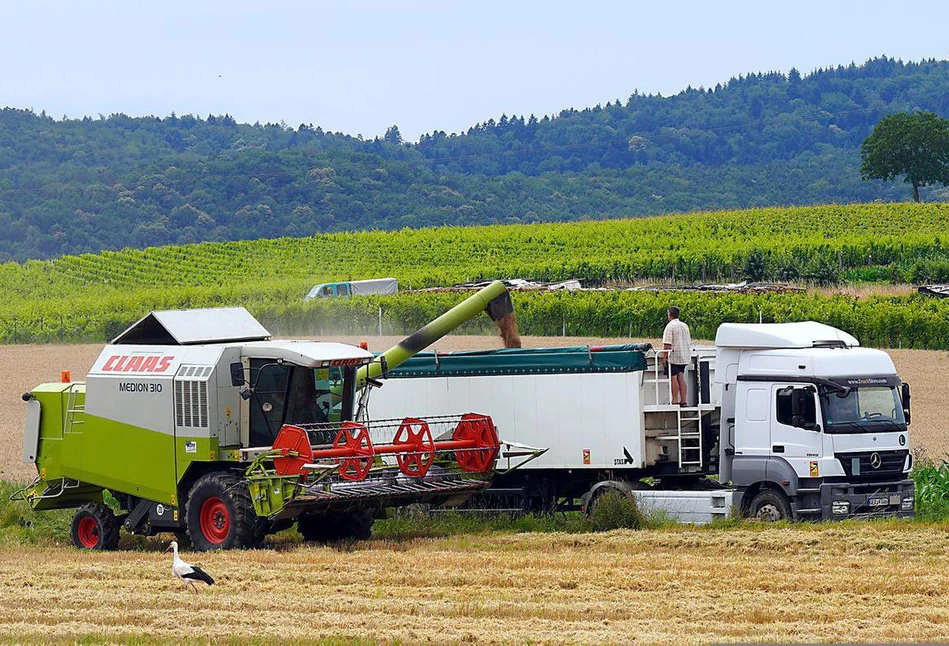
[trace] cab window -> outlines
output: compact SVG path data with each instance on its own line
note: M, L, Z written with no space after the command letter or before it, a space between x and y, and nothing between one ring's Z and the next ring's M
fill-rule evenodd
M266 359L251 359L251 383L255 387L250 402L250 446L264 446L272 444L283 424L302 425L324 423L335 423L352 419L355 396L355 367L310 368L279 363Z
M789 386L777 389L775 403L776 419L779 424L795 427L805 428L816 424L817 414L814 393L808 388Z

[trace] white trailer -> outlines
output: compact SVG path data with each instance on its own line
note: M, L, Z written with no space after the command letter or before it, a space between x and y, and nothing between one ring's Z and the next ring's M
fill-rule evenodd
M419 407L437 414L476 409L490 415L508 440L526 445L550 448L545 454L510 474L496 476L493 488L480 500L488 508L518 509L585 508L603 492L616 488L638 498L644 506L662 509L682 520L703 522L735 510L766 519L912 515L914 499L908 438L909 394L885 351L861 348L855 338L830 326L809 322L786 324L723 324L712 348L695 347L687 370L688 406L670 405L669 379L662 371L657 352L647 345L502 350L418 355L387 375L384 387L374 394L369 409L372 416L400 417Z
M353 281L325 283L315 285L306 295L305 300L310 300L318 298L329 298L365 295L390 295L398 292L398 283L396 278L381 278Z

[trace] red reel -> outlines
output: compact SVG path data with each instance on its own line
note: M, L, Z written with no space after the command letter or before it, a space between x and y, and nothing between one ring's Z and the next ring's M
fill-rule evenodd
M490 417L473 413L464 414L453 434L453 440L473 442L473 448L456 450L456 457L459 467L466 472L481 473L487 472L492 468L497 457L500 445L496 430Z
M337 458L338 464L338 470L340 477L346 480L359 481L364 480L372 466L374 455L374 451L368 430L364 425L350 421L344 421L334 441L334 448L346 448L352 453L351 457Z
M400 470L404 475L412 477L425 477L435 457L435 446L428 423L420 419L407 417L403 420L393 441L393 446L404 452L397 453L396 457Z
M273 459L274 467L279 476L304 474L303 465L313 462L312 449L306 432L301 428L291 425L284 425L278 433L272 446L273 450L278 450L282 453Z

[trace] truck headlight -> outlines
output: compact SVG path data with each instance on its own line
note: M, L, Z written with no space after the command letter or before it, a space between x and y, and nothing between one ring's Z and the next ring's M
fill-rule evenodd
M838 500L832 502L832 514L837 515L844 515L849 514L850 510L850 501L842 501Z
M903 497L901 504L901 511L912 511L914 508L914 497L910 496L911 497Z

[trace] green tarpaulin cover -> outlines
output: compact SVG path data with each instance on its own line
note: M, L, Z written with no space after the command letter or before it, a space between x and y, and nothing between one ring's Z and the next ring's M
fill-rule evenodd
M652 348L649 344L627 344L620 345L509 349L444 353L420 353L386 374L387 378L541 374L575 373L627 372L644 370L646 365L645 352Z

